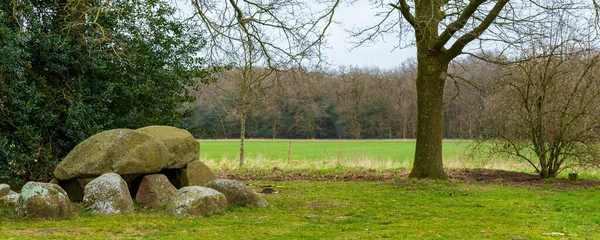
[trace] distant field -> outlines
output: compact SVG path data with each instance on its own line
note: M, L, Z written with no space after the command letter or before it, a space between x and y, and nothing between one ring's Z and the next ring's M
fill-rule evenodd
M288 163L288 156L289 140L246 140L246 161L249 166L289 168L326 167L357 167L380 168L410 168L415 152L415 141L395 140L291 140L291 152ZM498 159L479 156L474 158L470 156L472 141L443 141L444 162L446 167L455 168L490 168L512 170L523 170L528 169L527 165L510 159ZM200 158L212 167L229 168L235 167L239 158L239 140L200 140L201 151Z

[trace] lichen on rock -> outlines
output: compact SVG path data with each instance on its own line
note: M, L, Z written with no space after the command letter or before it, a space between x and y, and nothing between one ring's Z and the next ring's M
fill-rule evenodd
M188 163L199 159L199 144L193 136L193 135L186 130L170 126L149 126L135 130L138 132L144 133L156 138L166 146L168 150L168 161L166 168L184 168Z
M267 207L268 204L264 197L242 183L233 180L223 179L215 179L207 184L206 187L214 189L224 194L225 195L229 206L233 206L239 204L245 204L249 206L260 207Z
M165 175L161 174L151 174L143 177L136 194L135 200L139 203L147 206L158 207L163 207L167 205L177 192L177 190L169 181Z
M15 204L15 212L17 216L28 218L46 218L51 219L64 218L73 216L73 212L71 203L66 192L56 184L35 182L29 182L24 185L18 198Z
M83 202L86 210L96 214L107 215L117 214L131 212L134 210L133 201L131 197L126 183L118 174L112 173L106 173L88 183L85 187Z
M77 178L95 177L107 173L112 172L124 175L129 174L136 174L155 173L167 166L168 156L168 149L162 142L155 138L144 133L128 129L115 129L102 132L92 136L77 145L56 167L54 173L55 177L60 180L67 180Z
M0 197L0 209L8 209L13 210L15 209L15 205L20 195L17 193L11 190L10 189L7 195Z
M221 193L213 189L197 186L190 186L179 189L175 196L167 206L167 211L169 215L184 217L205 217L225 210L227 206L227 201L225 196Z
M217 178L215 175L202 161L199 160L188 163L185 169L182 169L180 177L182 186L205 186L209 182Z
M0 183L0 197L3 197L7 195L10 191L10 186L7 184L2 183L1 185Z

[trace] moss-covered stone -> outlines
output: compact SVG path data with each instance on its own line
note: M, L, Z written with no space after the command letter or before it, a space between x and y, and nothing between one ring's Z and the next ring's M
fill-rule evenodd
M7 195L8 194L10 190L10 186L7 184L0 184L0 197L3 197Z
M166 206L175 195L177 193L177 189L171 184L165 175L161 174L151 174L143 177L136 194L135 200L139 203L143 205L155 207L162 207Z
M0 197L0 210L6 209L9 210L14 210L15 208L16 203L19 197L19 194L13 191L8 191L10 192L6 195L2 197Z
M154 137L163 142L169 151L167 168L184 168L188 163L199 159L199 143L188 131L174 127L168 126L149 126L135 130L144 133Z
M140 132L127 129L116 129L99 133L85 140L76 146L57 166L54 172L55 177L60 180L67 180L77 178L86 178L99 176L105 173L113 172L124 175L127 174L141 174L158 172L163 168L167 166L168 156L168 150L162 142L151 136Z
M249 188L242 183L233 180L221 179L215 179L207 184L206 187L214 189L224 194L225 195L229 206L231 206L243 203L249 206L260 207L267 207L268 205L267 201L265 200L263 196L255 192L253 189Z
M33 182L28 182L23 187L15 205L15 212L17 216L28 218L42 218L53 219L64 218L73 216L73 210L66 192L56 184Z
M188 186L190 187L185 187L178 190L175 196L167 206L167 211L169 215L184 217L205 217L225 210L227 206L227 201L225 196L221 193L213 189L197 186Z
M84 189L84 196L83 201L85 209L93 213L104 215L108 215L131 212L134 210L133 201L131 197L126 183L118 174L112 173L106 173L88 183Z
M215 175L203 162L198 160L199 161L194 161L187 164L186 168L182 170L180 178L182 186L205 186L209 182L216 179Z

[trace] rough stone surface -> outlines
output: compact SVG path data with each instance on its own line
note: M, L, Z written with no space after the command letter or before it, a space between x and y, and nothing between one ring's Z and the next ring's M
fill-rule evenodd
M129 174L136 174L155 173L167 166L168 156L168 149L161 141L149 135L136 131L128 129L115 129L102 132L90 137L79 144L58 164L54 172L55 177L60 180L67 180L77 178L83 178L94 177L111 172L117 173L122 175Z
M149 126L135 130L144 133L154 137L165 144L169 152L167 168L184 168L188 163L199 159L199 144L189 131L169 126Z
M227 201L225 195L213 189L199 186L188 186L178 190L175 196L167 206L167 212L171 215L183 217L205 217L225 210L227 206Z
M15 208L16 203L19 197L19 194L13 191L8 191L10 192L6 195L2 197L0 197L0 210L5 209L14 210Z
M6 196L8 194L10 190L10 186L7 184L0 184L0 197Z
M203 162L198 160L199 161L194 161L187 164L186 168L181 171L181 176L180 178L182 186L205 186L209 182L216 179L214 174Z
M240 204L245 204L249 206L260 207L267 207L268 205L267 201L265 200L263 196L255 192L253 189L249 188L242 183L233 180L221 179L215 179L207 184L206 187L214 189L224 194L225 195L229 206Z
M106 215L133 212L134 209L133 202L128 189L127 184L118 174L112 173L106 173L88 183L85 187L83 202L86 210L90 211L97 214Z
M15 212L17 216L28 218L42 218L53 219L64 218L73 216L73 209L66 192L56 184L35 182L29 182L24 185L18 198L15 204Z
M166 206L177 192L177 190L169 181L165 175L161 174L151 174L143 177L136 194L135 200L140 204L155 207L161 207Z

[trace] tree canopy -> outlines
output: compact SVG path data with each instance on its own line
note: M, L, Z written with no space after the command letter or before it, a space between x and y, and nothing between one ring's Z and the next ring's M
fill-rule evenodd
M176 10L165 1L160 0L138 1L133 0L95 1L49 0L44 1L26 0L22 1L3 1L0 5L0 88L0 181L49 180L54 166L78 143L91 135L103 130L115 128L136 128L148 125L180 125L181 119L192 114L191 109L182 109L182 104L194 100L187 92L195 86L194 78L209 81L206 62L198 54L204 43L199 30L172 17Z

